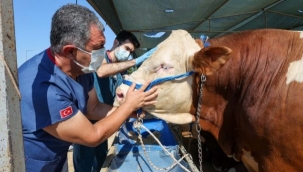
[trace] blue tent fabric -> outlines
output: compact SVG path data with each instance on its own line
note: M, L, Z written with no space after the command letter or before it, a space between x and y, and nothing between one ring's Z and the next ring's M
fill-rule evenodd
M157 170L149 163L141 145L137 140L132 140L137 137L129 136L129 132L138 135L137 131L133 126L133 121L126 123L122 126L118 135L118 141L114 144L115 150L115 156L112 161L108 171L113 172L159 172L164 170ZM147 119L149 120L144 120L143 125L147 128L154 133L160 133L158 138L163 146L172 154L173 154L175 159L180 160L179 147L173 135L166 122L162 120L158 119ZM159 144L155 142L151 144L147 143L144 143L147 155L153 164L159 168L166 168L171 166L174 162L172 158L166 153ZM168 172L182 172L184 171L178 164ZM140 132L143 138L150 137L149 133L142 128ZM188 168L188 164L182 160L181 163L184 167Z

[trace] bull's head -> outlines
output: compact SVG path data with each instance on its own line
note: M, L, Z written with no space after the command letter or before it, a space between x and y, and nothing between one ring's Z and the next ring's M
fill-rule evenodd
M190 34L183 30L172 31L170 36L157 46L157 50L153 53L151 57L144 62L137 71L133 72L130 76L125 76L125 79L140 84L142 84L148 81L167 77L180 75L194 70L194 68L200 73L204 73L208 75L222 66L227 61L220 58L222 57L228 57L225 55L230 53L229 49L225 47L214 47L204 48L201 40L194 40ZM179 124L184 124L192 122L194 118L192 114L189 114L192 103L192 90L193 78L190 74L190 76L177 79L176 80L168 81L158 84L158 92L157 103L152 106L146 106L142 109L153 115L168 122ZM117 106L122 102L129 87L128 85L122 84L117 90L116 99L114 105ZM196 67L192 64L193 58L198 51L200 54L204 54L206 58L204 61L201 61L202 68ZM207 63L207 66L204 66L203 63Z

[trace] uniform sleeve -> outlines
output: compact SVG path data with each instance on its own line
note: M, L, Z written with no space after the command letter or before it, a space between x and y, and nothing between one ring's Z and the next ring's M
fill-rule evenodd
M60 70L49 58L45 53L43 53L22 65L18 70L19 80L19 87L21 95L21 108L23 132L33 132L58 122L68 119L77 114L79 110L84 113L86 112L88 93L93 87L93 82L94 80L92 74L81 75L74 80Z
M100 88L102 87L99 85L99 82L102 82L99 80L104 80L104 78L98 78L97 74L95 72L93 76L94 76L94 87L96 91L96 92L99 102L104 102L101 92ZM105 82L104 84L106 84Z
M117 79L115 88L116 88L122 84L123 80L123 76L119 73L117 76Z
M73 97L68 92L68 91L58 87L58 85L53 83L41 83L39 89L32 89L31 94L32 97L27 99L23 101L22 109L22 116L23 128L31 132L33 132L48 126L67 119L75 115L78 111L78 109L73 102Z
M51 124L52 124L68 119L76 114L79 110L79 108L81 112L85 114L86 112L87 103L88 99L88 92L92 90L94 85L94 78L92 73L84 75L83 75L76 81L82 86L78 87L72 84L66 86L64 85L58 85L59 82L53 83L51 85L49 89L48 90L48 98L47 105L52 108L49 108L49 112L51 120ZM70 86L73 85L73 87Z
M72 93L68 90L64 90L61 88L55 85L51 85L48 91L48 99L46 104L48 105L49 109L49 113L51 121L51 124L53 124L67 119L73 116L77 113L79 109L75 103L77 100ZM85 95L84 97L83 95L83 99L86 99Z

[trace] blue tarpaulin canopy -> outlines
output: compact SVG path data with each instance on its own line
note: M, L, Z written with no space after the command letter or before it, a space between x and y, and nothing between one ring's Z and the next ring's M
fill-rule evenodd
M182 29L187 31L195 37L199 37L203 33L211 38L228 33L245 30L263 28L275 28L291 30L303 30L303 0L192 0L188 1L182 0L109 0L87 0L101 16L109 27L117 34L120 30L127 30L133 32L139 39L142 48L136 50L137 56L143 53L147 50L154 47L170 35L170 30ZM158 37L162 34L164 36Z

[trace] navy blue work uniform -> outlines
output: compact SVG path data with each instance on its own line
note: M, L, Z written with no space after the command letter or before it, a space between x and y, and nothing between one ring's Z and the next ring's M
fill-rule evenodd
M21 109L24 147L26 170L27 172L48 171L61 171L64 164L67 158L68 147L72 144L62 140L61 140L49 134L42 129L48 126L68 119L75 115L79 110L83 113L86 113L87 107L88 93L93 87L93 83L94 79L92 74L87 74L78 76L75 81L56 66L54 57L51 54L49 49L48 49L30 59L18 68L19 85L21 96ZM71 131L75 126L71 126Z
M82 145L76 144L74 144L73 149L73 161L75 172L95 172L100 171L107 155L108 145L107 140L102 143L96 147L90 147ZM113 76L100 78L94 72L94 85L99 101L106 104L113 105L113 104L115 97L116 88L121 84L123 79L121 74L119 73ZM111 63L110 59L109 58L108 51L105 56L107 63ZM91 121L93 123L97 121Z

